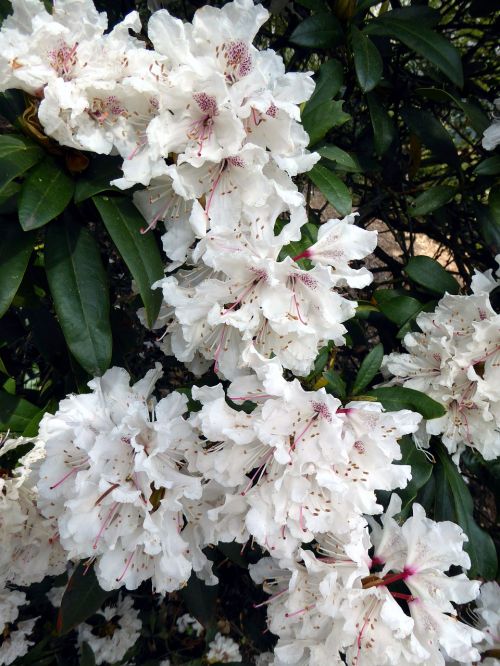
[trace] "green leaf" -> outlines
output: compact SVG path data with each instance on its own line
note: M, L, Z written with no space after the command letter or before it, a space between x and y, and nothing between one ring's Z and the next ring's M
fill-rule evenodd
M48 227L45 248L45 268L57 316L69 349L80 365L91 375L102 375L109 366L112 350L112 337L110 323L110 307L107 277L103 267L98 247L92 235L88 230L68 220Z
M383 62L380 53L369 37L359 30L356 26L351 25L351 39L356 75L361 88L365 92L371 91L378 84L383 72Z
M411 258L404 270L408 277L414 282L435 294L443 295L447 292L451 294L457 294L460 288L458 283L452 275L435 260L426 256L417 256Z
M313 183L321 191L332 206L337 210L340 215L345 216L351 212L352 202L350 191L342 181L326 167L316 164L308 174Z
M486 205L476 203L474 209L480 225L481 234L487 244L491 249L494 255L500 251L500 224L496 222L490 207Z
M88 169L79 177L76 183L74 199L77 204L91 197L104 191L120 191L114 186L110 185L110 181L121 177L122 173L120 169L120 160L109 156L103 156L99 155L93 157Z
M389 411L395 411L403 409L408 409L420 413L424 418L428 420L441 417L447 412L442 405L421 392L416 390L398 386L392 387L381 387L372 389L365 394L374 397Z
M345 151L333 145L326 145L320 148L316 151L323 157L335 163L335 168L342 171L355 172L361 172L362 170L360 165L355 156L354 157Z
M95 666L95 657L94 653L92 649L87 642L83 642L80 647L80 655L79 666Z
M56 217L64 210L72 198L74 190L74 182L52 158L48 157L38 164L30 173L23 184L19 200L19 220L24 231L29 231L43 226Z
M351 393L354 395L359 394L372 380L376 375L380 369L384 354L384 349L382 344L379 344L374 347L364 359L360 367L353 385Z
M434 155L451 165L457 167L459 163L458 154L452 139L442 124L430 112L414 108L406 108L401 111L403 119L411 131L418 136L423 143L431 150Z
M104 602L112 593L112 591L105 591L99 586L93 567L87 568L83 562L80 562L74 572L69 581L61 602L57 620L57 630L60 635L65 635L100 609Z
M153 326L159 311L162 299L161 290L151 290L151 284L164 277L164 271L160 253L154 234L150 233L140 234L145 221L129 199L115 197L95 196L93 200L100 214L106 228L132 275L136 283L146 310L148 326Z
M418 490L426 484L432 474L433 469L433 465L422 450L417 448L411 436L403 436L399 441L402 457L396 464L410 465L411 469L411 478L406 487L397 491L402 500L402 507L401 514L407 511L417 496Z
M491 188L488 197L488 206L490 210L494 220L497 225L500 225L500 186L496 185Z
M471 578L482 577L488 580L495 579L497 570L497 561L495 545L491 537L476 524L473 514L474 504L469 490L459 470L450 458L444 447L440 444L437 449L440 464L442 477L437 479L436 488L442 488L441 493L436 492L435 503L435 520L451 520L459 524L470 539L463 547L471 558L471 567L468 574Z
M3 135L0 138L0 194L3 194L4 188L15 178L22 174L42 159L45 153L35 144L26 140L19 136Z
M302 116L302 120L304 128L309 135L310 139L310 145L312 146L325 137L328 131L334 127L340 126L349 120L351 116L342 110L343 100L335 101L330 100L315 107L311 110L307 111L307 106Z
M479 176L485 176L496 175L500 174L500 155L495 155L497 156L490 157L484 160L477 165L474 170L474 173Z
M289 40L298 46L312 48L332 48L338 45L343 39L343 34L341 26L339 22L332 12L321 12L312 16L301 22L293 32Z
M305 115L321 104L330 100L336 96L343 84L344 77L342 64L338 60L330 59L321 65L313 94L304 107L303 115Z
M346 398L347 393L346 388L346 384L342 377L341 377L339 373L333 370L329 370L323 373L323 377L327 380L327 390L335 396L342 400Z
M32 251L35 238L35 235L31 233L24 233L17 223L9 223L5 220L2 230L2 242L0 245L0 317L2 317L8 309L20 285L28 264Z
M396 296L388 300L379 303L379 310L389 319L399 327L403 326L409 320L417 315L422 309L422 304L416 299L410 296Z
M405 44L409 48L417 53L433 64L449 78L452 83L461 88L463 84L463 70L459 51L446 39L418 21L413 19L405 20L400 17L391 16L391 12L369 22L365 30L371 34L394 37Z
M441 185L429 189L418 196L409 208L409 213L413 216L423 216L432 212L440 208L453 199L457 191L456 188L449 186Z
M374 92L367 93L367 99L369 112L374 134L374 145L376 153L380 156L384 155L388 150L392 144L396 136L396 128L392 119L384 107L380 103Z
M25 399L2 390L0 392L0 431L4 432L8 430L14 433L22 434L36 415L40 412L40 409Z
M477 106L470 102L461 100L447 91L440 88L418 88L415 93L435 101L440 101L449 104L450 101L463 111L467 117L472 127L478 135L482 135L485 129L489 126L490 122L486 114Z
M217 599L218 585L210 586L205 585L193 572L189 580L187 585L180 590L180 594L185 604L188 611L206 628L212 625L216 622L215 607Z

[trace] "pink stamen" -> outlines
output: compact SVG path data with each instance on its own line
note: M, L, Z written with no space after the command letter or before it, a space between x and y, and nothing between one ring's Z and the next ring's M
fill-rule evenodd
M288 588L280 592L276 593L270 597L266 600L258 604L253 604L253 608L259 608L264 606L270 603L283 595L288 592Z
M261 477L264 472L268 462L272 457L274 453L274 447L266 456L262 464L258 467L256 471L250 479L245 489L241 493L242 496L245 496L253 485L255 479L261 472ZM260 482L260 476L258 480Z
M313 417L312 417L304 428L300 433L294 440L290 447L289 452L293 451L298 443L304 436L319 416L319 412L316 412Z
M205 210L206 215L208 217L213 198L217 187L220 181L225 165L224 161L223 161L216 177L214 181L210 191L209 196Z
M301 253L292 258L293 261L297 261L304 258L309 258L311 255L309 249L306 249Z
M61 479L55 484L51 486L50 485L50 490L56 489L59 486L67 479L72 475L77 472L79 468L75 467L68 472L68 473L64 475L62 479Z
M93 549L96 550L97 548L98 542L107 527L111 521L116 512L117 507L119 506L119 502L115 502L112 506L106 517L103 522L93 544Z
M219 359L222 349L227 331L227 326L228 325L224 324L222 330L219 342L214 355L214 372L218 374L219 366Z
M254 400L263 398L267 399L276 397L269 394L249 394L245 396L228 396L229 399L235 402L236 401L241 401Z
M394 598L399 599L406 600L404 601L411 602L417 600L417 597L414 597L413 595L396 592L390 592Z
M285 613L285 617L290 618L306 612L315 608L316 604L314 604L307 606L307 605L302 609L299 610L292 613Z
M116 579L116 582L120 582L122 580L126 573L130 565L135 554L135 551L133 551L127 561L125 565L125 567L119 578Z

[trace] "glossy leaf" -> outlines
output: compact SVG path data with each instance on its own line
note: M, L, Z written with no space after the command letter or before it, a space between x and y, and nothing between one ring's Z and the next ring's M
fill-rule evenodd
M394 323L401 328L404 324L409 320L417 315L422 309L422 304L416 299L410 296L396 296L389 300L379 303L379 310Z
M215 615L215 607L217 599L218 585L211 586L205 585L193 572L189 580L187 585L180 590L180 594L188 611L192 615L206 628L214 624L216 620Z
M339 127L349 120L351 116L342 110L343 100L335 101L330 100L319 105L310 110L305 110L302 116L302 121L304 128L309 135L311 147L325 137L329 130L335 127Z
M353 25L351 27L351 39L356 75L361 88L365 92L371 91L379 82L383 72L383 64L381 56L377 48L373 43L370 38Z
M347 394L346 389L346 384L342 377L341 377L339 373L333 370L329 370L325 372L324 371L323 376L327 382L327 390L335 396L342 400L345 399Z
M380 370L384 354L384 349L382 344L379 344L374 347L364 359L360 367L353 385L351 393L354 395L359 394L370 383Z
M316 164L308 174L312 181L324 195L331 205L337 210L340 215L345 216L351 212L352 202L350 191L346 186L334 173L324 166Z
M343 38L343 34L341 26L338 20L331 11L327 12L322 12L313 15L301 22L293 32L289 40L298 46L312 48L332 48L338 45Z
M423 450L417 448L416 444L411 436L403 436L399 441L402 457L397 463L411 466L411 478L406 487L397 491L402 500L402 509L401 513L404 513L415 499L420 488L424 486L428 481L433 471L433 465Z
M6 186L15 178L28 170L43 158L44 152L35 144L17 135L2 135L0 138L0 194L2 194Z
M500 174L500 155L495 155L497 156L490 157L484 160L477 165L474 170L474 174L481 176L487 176L496 175Z
M469 120L472 127L480 136L483 132L489 126L490 122L486 114L477 106L469 101L465 101L440 88L420 88L416 90L417 94L432 100L444 102L449 105L450 101L464 112Z
M437 210L453 199L456 193L456 188L449 186L439 185L424 192L417 197L409 208L409 213L413 216L423 216Z
M374 134L374 145L376 153L381 156L385 154L392 144L396 136L396 128L394 122L384 107L380 103L374 92L367 94L367 99L369 112Z
M453 166L457 166L459 162L456 148L451 137L443 126L430 112L414 108L407 108L402 110L401 115L411 131L433 152L435 156Z
M316 151L323 157L335 163L335 168L342 171L355 172L361 172L362 170L357 159L345 151L333 145L325 145Z
M22 434L40 411L40 409L28 401L20 397L0 389L0 431L5 432L9 430L13 433L18 434Z
M467 535L470 540L463 545L471 560L471 568L468 573L470 578L483 577L489 580L495 578L497 571L497 561L495 545L490 536L477 525L473 513L474 506L470 492L459 470L453 462L444 447L440 444L437 449L441 475L436 479L435 520L451 520L459 524Z
M87 642L83 642L80 647L80 657L79 666L95 666L96 662L95 661L95 657L92 649Z
M35 238L33 233L24 233L17 223L6 222L2 225L2 241L0 244L0 318L4 315L11 303L20 285L28 264L32 251Z
M305 105L303 115L305 115L321 104L330 100L336 96L343 84L343 80L344 76L342 64L338 60L330 59L321 65L319 71L315 89L311 97Z
M366 396L371 396L379 400L387 411L395 411L403 409L407 409L418 412L426 419L438 418L442 416L446 413L445 407L420 391L399 386L391 387L379 387L366 392Z
M115 197L97 196L93 200L112 239L130 271L135 281L146 310L148 325L153 326L159 311L162 299L161 290L152 290L151 285L164 276L163 264L158 246L153 233L141 234L141 229L144 224L144 220L136 208L128 199Z
M102 375L109 366L111 360L112 338L110 323L110 306L107 279L96 242L88 230L71 221L66 221L48 227L45 249L45 268L56 312L67 344L71 352L81 366L91 375Z
M495 222L495 224L500 225L500 186L496 185L490 189L488 197L488 206Z
M27 231L43 226L63 212L72 198L74 190L74 182L58 164L52 158L47 157L32 170L22 186L19 199L19 218L22 228Z
M78 179L76 183L74 199L77 204L91 197L104 191L118 191L118 189L110 184L111 181L122 176L119 160L109 156L94 156L89 167Z
M99 585L96 576L92 567L87 568L82 561L74 571L69 581L63 596L57 619L57 630L60 635L64 635L68 633L78 625L99 610L104 602L112 593L111 591L104 591Z
M369 23L365 31L371 34L394 37L433 64L448 77L450 81L459 87L463 87L463 72L460 53L449 41L420 22L410 17L406 20L389 12Z
M459 290L459 284L452 275L435 260L426 256L417 256L411 258L404 270L410 279L417 284L436 294L442 295L446 292L453 294L457 294Z

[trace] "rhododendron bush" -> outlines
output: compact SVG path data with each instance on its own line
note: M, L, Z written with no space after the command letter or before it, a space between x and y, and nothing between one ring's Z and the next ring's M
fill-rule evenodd
M475 1L377 2L362 0L231 1L196 7L188 3L97 3L87 0L14 0L0 3L0 211L3 235L0 250L0 664L254 664L261 665L362 666L500 663L500 588L495 581L500 440L500 185L499 130L493 6Z

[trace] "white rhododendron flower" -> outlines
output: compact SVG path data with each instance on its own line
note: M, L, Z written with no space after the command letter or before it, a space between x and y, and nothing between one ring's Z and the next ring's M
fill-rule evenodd
M94 617L98 622L93 625L82 623L78 626L78 644L87 643L93 651L96 664L114 663L122 660L128 650L135 644L141 633L142 624L139 618L139 613L133 606L133 602L130 596L123 597L119 596L116 606L107 606L96 613Z
M20 585L28 585L42 581L46 575L58 575L66 570L66 556L54 534L57 529L54 521L43 517L37 505L38 493L35 485L36 477L31 468L43 454L42 447L36 444L32 451L20 459L18 467L9 473L5 470L0 470L0 531L2 535L2 546L0 550L0 586L10 582ZM17 439L7 440L0 448L0 468L2 463L1 456L30 441L22 437Z
M160 374L158 367L130 388L128 374L120 368L111 368L102 377L89 382L92 393L66 398L54 416L46 414L40 426L40 436L45 443L46 457L40 468L40 507L45 516L57 522L60 542L70 559L92 558L96 560L96 571L101 587L110 590L124 585L134 590L143 580L151 579L156 590L163 592L178 589L189 577L192 565L188 554L190 545L183 538L184 517L181 499L200 499L202 492L200 479L188 473L183 461L189 449L196 446L197 436L183 416L188 398L175 392L155 404L150 395Z
M9 665L14 662L17 658L25 655L34 642L29 640L29 636L32 634L37 618L20 621L18 621L19 612L19 608L26 604L26 596L24 592L0 588L0 666Z
M462 547L467 538L458 526L449 522L436 523L426 517L422 507L415 503L413 516L401 525L393 517L401 508L401 501L394 494L380 525L372 521L371 540L366 529L351 542L341 542L332 534L318 539L317 556L306 550L300 551L300 562L283 569L263 561L250 569L255 582L266 581L265 590L273 593L267 602L270 629L279 636L275 663L300 664L314 663L323 666L333 663L342 663L341 656L350 664L444 664L446 658L452 658L461 663L479 659L479 653L475 645L484 637L481 632L457 620L453 602L460 604L473 600L478 593L479 582L468 580L465 574L446 575L451 566L470 566L470 561ZM373 543L374 552L371 557L368 552Z
M179 633L184 634L184 633L191 634L198 636L202 634L204 630L202 625L190 614L187 613L177 618L176 623L177 629Z
M494 122L484 131L482 141L482 146L487 150L494 150L500 142L500 120L495 116ZM498 112L500 109L500 98L497 98L494 102L495 107Z
M242 656L239 650L239 645L231 638L227 636L223 636L221 633L217 633L213 641L210 642L208 646L209 649L206 655L206 659L209 664L223 663L240 662L242 661Z
M384 359L384 366L387 372L394 376L393 382L424 392L445 406L447 410L446 416L426 422L427 435L439 435L456 462L466 446L477 449L487 461L496 458L500 452L500 316L492 307L489 294L496 285L490 271L484 275L475 273L473 284L474 293L462 296L444 295L433 312L419 314L416 320L421 332L409 332L402 341L408 354L392 353Z

